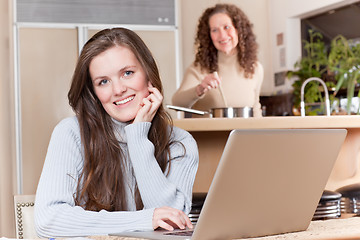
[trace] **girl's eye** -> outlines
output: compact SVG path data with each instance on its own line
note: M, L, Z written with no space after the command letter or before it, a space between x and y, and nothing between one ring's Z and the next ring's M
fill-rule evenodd
M230 26L226 25L228 26L223 27L226 29L230 29Z
M211 29L211 32L215 33L216 31L217 33L217 29Z
M108 80L106 79L104 79L100 81L99 84L100 85L104 85L108 83Z
M127 77L133 74L135 72L133 71L125 71L124 76Z

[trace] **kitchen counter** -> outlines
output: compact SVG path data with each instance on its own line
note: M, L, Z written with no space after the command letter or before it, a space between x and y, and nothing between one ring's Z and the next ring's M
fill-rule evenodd
M246 238L249 240L291 240L295 239L318 240L358 240L360 237L360 217L351 217L353 218L341 219L333 219L321 221L312 221L309 226L307 230L298 232L288 233L270 236L254 238ZM92 236L85 239L100 240L131 240L144 239L142 238L118 237L115 236Z
M360 116L355 116L352 115L348 116L332 116L328 117L324 116L290 117L273 117L251 118L234 118L230 119L224 118L200 118L178 119L174 119L174 125L189 131L229 131L233 129L253 129L268 128L273 129L296 128L360 128Z
M316 128L324 129L333 128L344 128L348 130L348 134L343 144L333 170L326 186L327 190L335 190L340 187L360 181L360 116L345 116L329 116L283 117L243 118L235 118L231 119L221 118L206 118L174 119L174 125L190 132L194 137L198 143L200 158L199 168L194 186L194 192L207 192L230 131L234 129L293 129Z

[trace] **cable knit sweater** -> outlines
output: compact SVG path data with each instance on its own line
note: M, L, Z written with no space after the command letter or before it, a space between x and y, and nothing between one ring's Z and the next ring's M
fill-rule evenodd
M199 162L197 145L192 136L184 130L174 127L172 139L183 144L186 150L179 143L171 145L171 168L167 176L162 172L154 156L154 146L147 136L152 123L146 122L131 124L120 123L114 120L117 138L126 158L126 171L128 211L109 212L104 210L97 212L84 210L81 206L75 206L73 194L75 194L78 180L84 164L84 159L78 122L76 116L62 120L55 128L51 137L44 165L37 189L35 205L35 224L37 233L41 237L63 237L97 235L103 235L116 232L136 230L151 230L153 214L155 207L168 206L182 210L188 215L191 207L192 189ZM132 193L137 182L144 206L143 210L137 211Z
M263 68L260 62L257 62L254 74L252 78L245 78L243 68L238 64L237 55L235 54L229 56L219 51L218 56L218 74L222 81L221 84L227 105L226 107L220 93L219 89L212 89L201 97L197 96L196 89L197 85L202 81L209 72L204 72L200 70L200 66L195 67L193 63L187 70L180 87L173 96L172 100L172 104L184 107L191 107L195 109L206 111L210 110L212 108L235 107L253 107L254 117L262 117L260 98L259 100L261 86L263 81Z

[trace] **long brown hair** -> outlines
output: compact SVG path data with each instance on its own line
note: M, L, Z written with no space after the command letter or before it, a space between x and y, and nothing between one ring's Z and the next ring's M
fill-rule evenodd
M238 54L238 62L245 72L245 77L251 77L254 73L254 69L257 59L257 54L258 46L256 42L256 38L252 30L252 26L253 26L243 11L233 4L216 4L216 5L205 10L199 20L195 42L197 49L195 60L195 66L200 65L201 69L210 72L218 71L218 52L213 43L210 36L210 31L209 20L212 15L219 13L224 13L228 15L237 31L239 42L237 46Z
M81 206L88 210L98 211L102 210L115 211L127 210L127 206L125 192L124 169L125 163L123 152L115 136L112 119L103 108L101 103L95 93L89 71L89 65L93 58L110 48L116 46L122 46L127 48L132 51L137 58L144 70L149 81L163 94L163 89L157 66L155 61L150 51L138 35L132 31L124 28L112 28L103 30L95 34L84 46L78 60L72 79L71 87L68 95L69 103L75 112L79 122L84 154L84 167L78 182L77 191L74 197L76 204ZM164 173L170 157L170 137L172 129L172 122L170 117L161 105L154 118L148 135L149 139L155 146L155 158ZM144 208L137 185L134 195L137 210Z

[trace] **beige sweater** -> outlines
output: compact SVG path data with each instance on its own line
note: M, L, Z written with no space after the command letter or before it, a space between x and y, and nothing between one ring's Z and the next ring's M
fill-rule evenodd
M200 66L195 67L193 63L187 70L180 87L173 96L171 104L184 107L189 107L200 110L207 111L212 108L231 107L253 107L254 113L254 117L261 117L261 105L259 101L260 90L263 79L263 66L258 61L253 78L245 78L243 70L238 63L236 54L234 55L228 56L221 52L219 52L218 61L219 68L218 73L222 81L222 88L227 105L225 105L220 93L219 89L212 89L202 96L200 98L196 93L196 87L209 72L203 72L200 70Z

